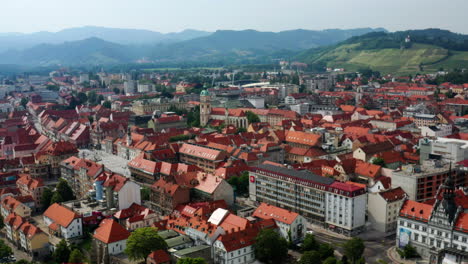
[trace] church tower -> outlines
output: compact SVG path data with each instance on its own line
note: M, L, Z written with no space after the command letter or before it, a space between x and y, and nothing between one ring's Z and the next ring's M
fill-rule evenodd
M207 125L210 117L211 111L211 98L210 94L207 90L203 90L200 94L200 125L204 127L205 126Z
M361 86L358 86L357 89L355 96L355 105L358 106L360 105L363 95L363 90Z

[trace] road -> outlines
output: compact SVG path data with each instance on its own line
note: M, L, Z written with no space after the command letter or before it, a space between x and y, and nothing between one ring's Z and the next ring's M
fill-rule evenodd
M378 263L378 260L383 260L389 263L393 262L388 258L387 254L387 250L393 246L394 246L394 238L385 238L379 241L371 241L369 240L365 241L365 246L366 248L364 252L364 256L367 263ZM344 253L342 246L347 240L347 239L337 237L324 233L319 232L315 232L315 236L318 241L324 243L329 243L333 245L336 249L339 254L343 255Z

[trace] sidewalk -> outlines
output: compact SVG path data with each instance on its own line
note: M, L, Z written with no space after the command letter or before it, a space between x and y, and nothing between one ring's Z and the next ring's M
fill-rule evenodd
M349 240L353 237L349 237L342 234L337 233L322 227L309 223L307 227L307 228L312 230L315 232L325 234L339 239L348 240Z
M397 264L414 264L418 263L416 261L406 260L402 259L396 250L396 249L395 245L387 250L387 255L390 260L391 258L392 263Z

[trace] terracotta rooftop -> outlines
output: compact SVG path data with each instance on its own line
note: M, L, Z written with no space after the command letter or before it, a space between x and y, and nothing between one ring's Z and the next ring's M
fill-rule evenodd
M263 219L273 219L277 221L285 223L289 225L293 223L295 219L300 215L298 214L275 206L269 205L265 203L261 203L259 207L255 210L252 216L257 217Z
M130 232L128 231L117 222L115 220L111 219L105 219L100 223L99 227L95 230L93 237L107 244L108 244L119 241L125 240L130 236Z
M80 216L73 211L65 207L58 204L59 203L54 203L45 211L43 215L49 218L54 222L60 225L60 226L67 227L71 224L74 219L80 218Z

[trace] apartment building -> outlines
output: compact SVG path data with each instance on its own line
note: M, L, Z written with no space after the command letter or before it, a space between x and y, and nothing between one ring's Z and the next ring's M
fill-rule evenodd
M257 202L262 202L295 212L303 216L308 220L313 223L319 224L331 230L348 235L353 235L362 231L365 223L365 218L367 203L367 197L366 190L362 187L350 184L338 182L331 178L322 177L305 170L300 171L268 164L263 164L251 168L249 176L249 189L250 199Z

